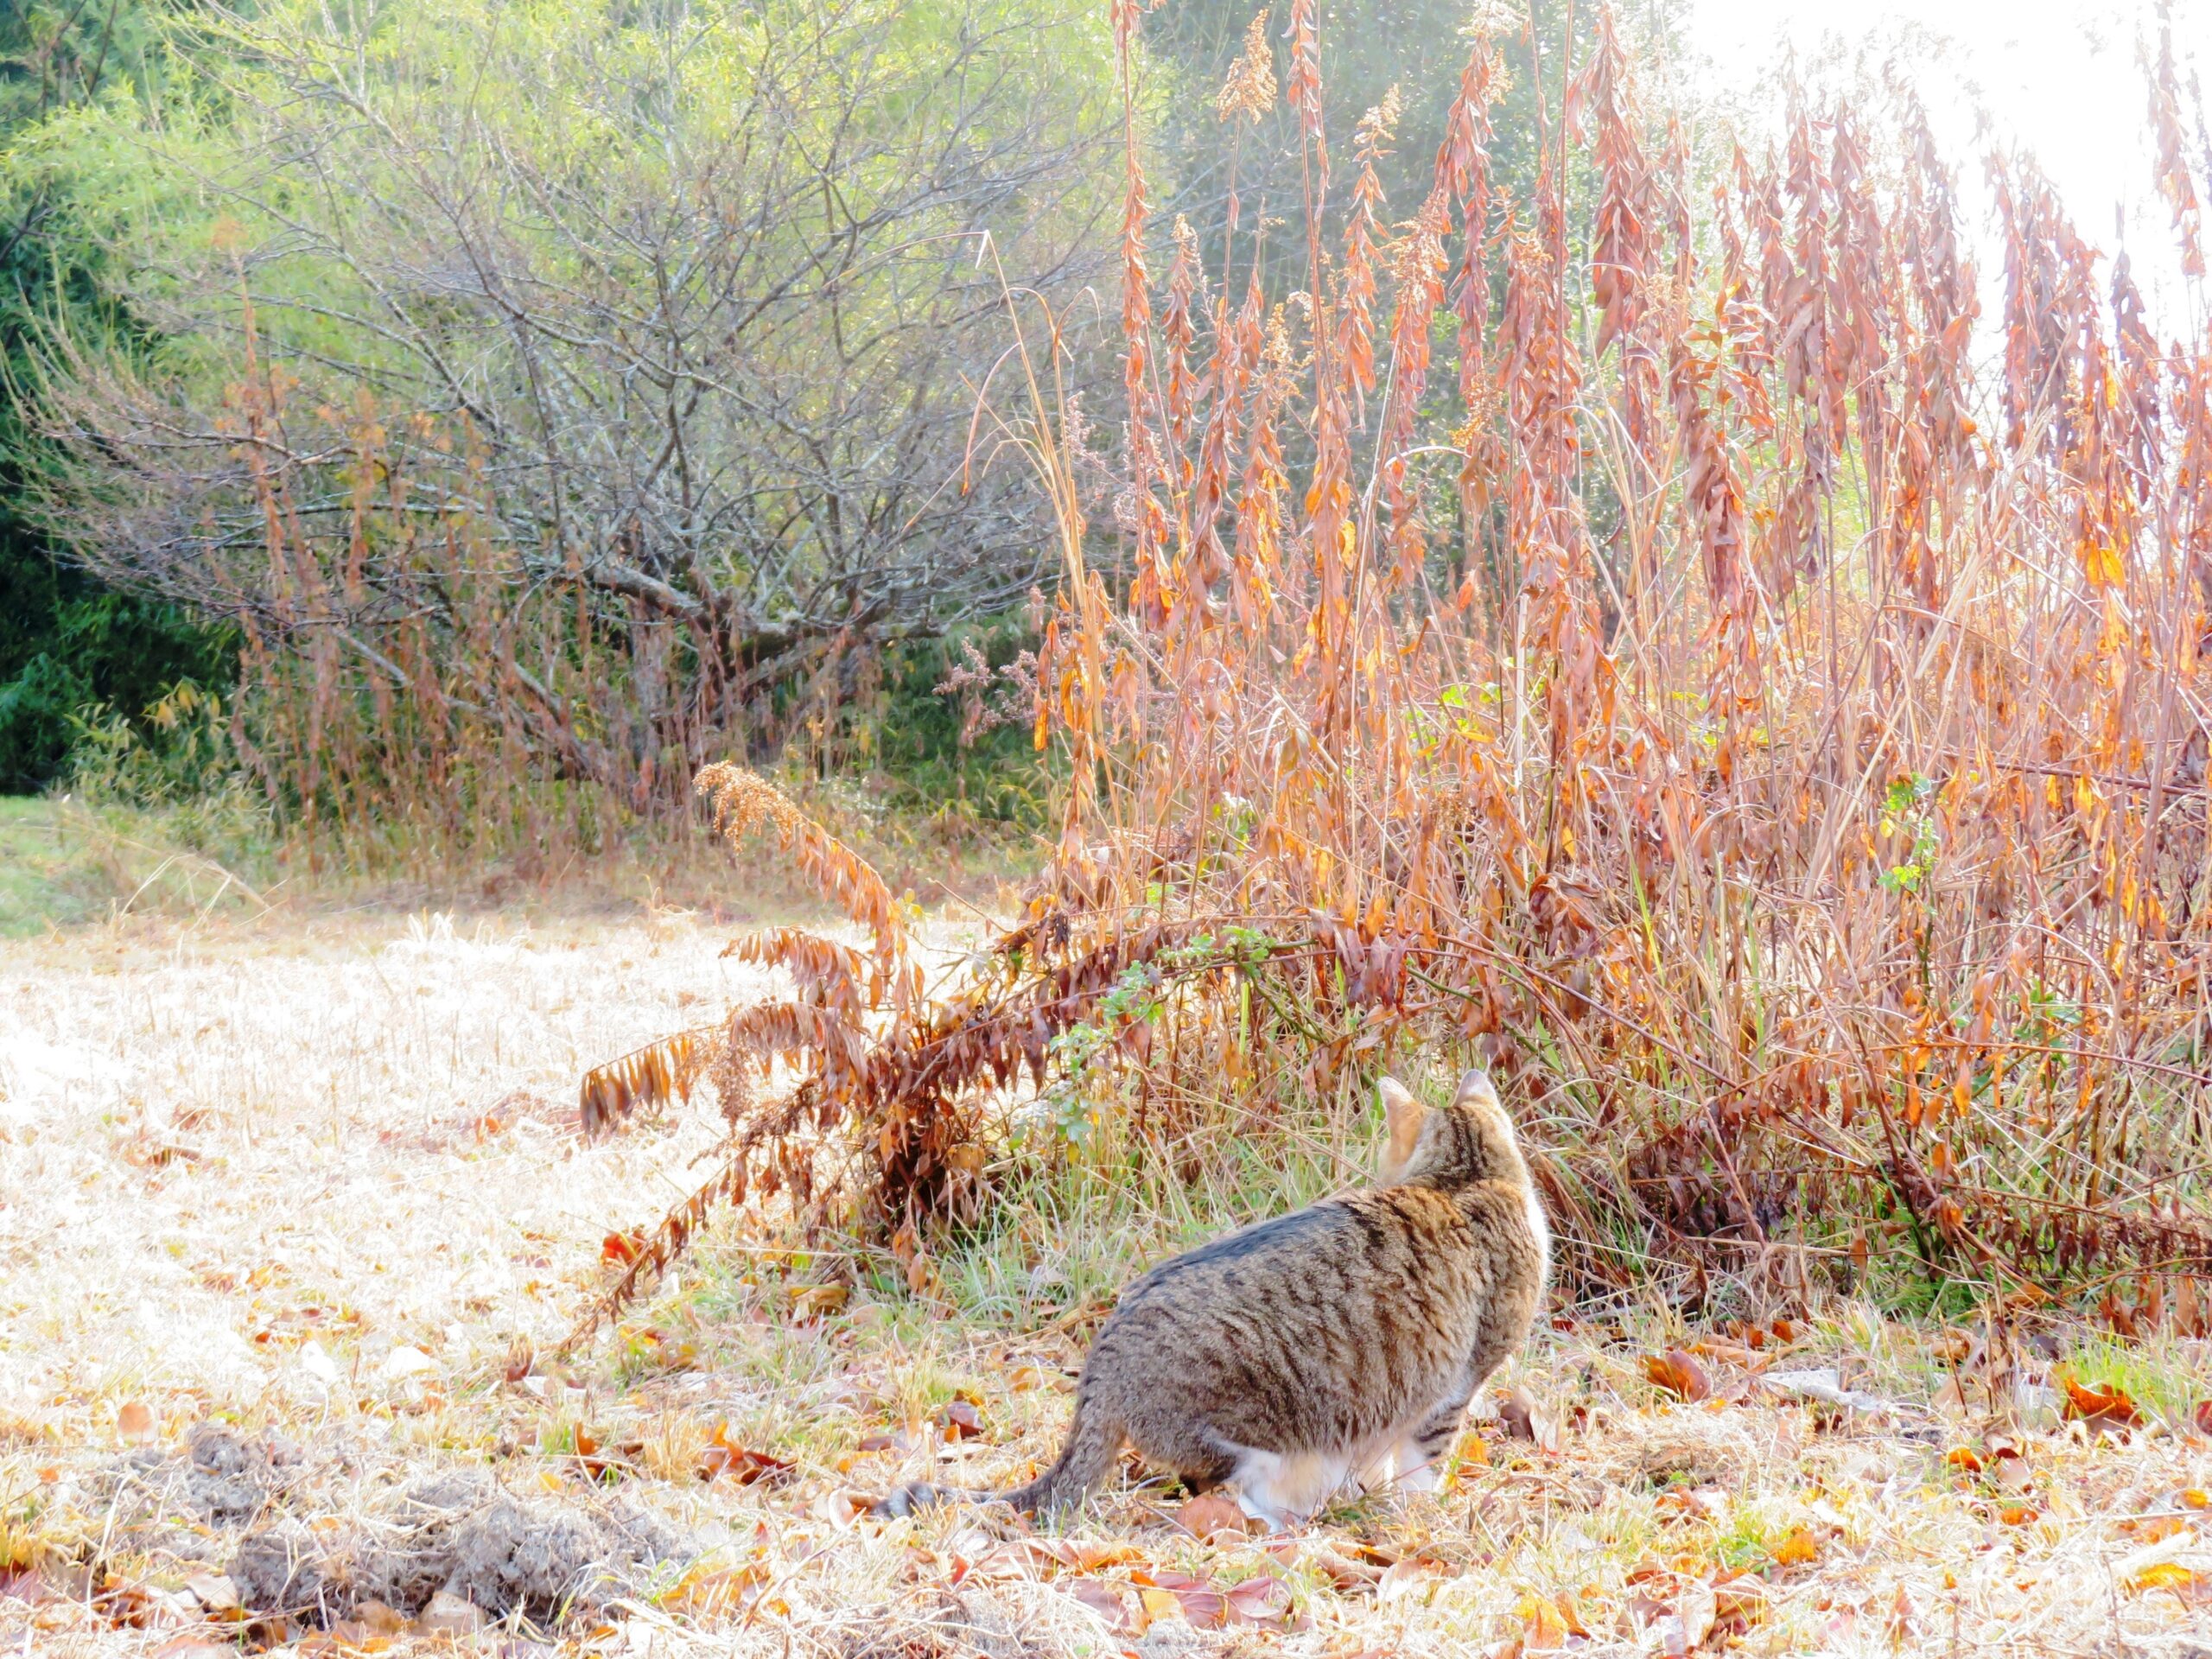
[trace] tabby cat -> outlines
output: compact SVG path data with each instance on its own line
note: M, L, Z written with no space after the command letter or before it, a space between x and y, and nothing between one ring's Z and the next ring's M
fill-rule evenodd
M1450 1106L1428 1109L1393 1079L1380 1084L1388 1127L1379 1185L1243 1229L1157 1266L1129 1287L1101 1331L1080 1376L1071 1433L1056 1461L1033 1483L1002 1496L1019 1509L1058 1513L1079 1503L1107 1475L1125 1443L1197 1491L1230 1481L1244 1510L1277 1529L1313 1512L1345 1484L1429 1491L1474 1390L1527 1336L1544 1293L1549 1230L1509 1117L1486 1074L1465 1075ZM910 1485L885 1503L893 1514L944 1495Z

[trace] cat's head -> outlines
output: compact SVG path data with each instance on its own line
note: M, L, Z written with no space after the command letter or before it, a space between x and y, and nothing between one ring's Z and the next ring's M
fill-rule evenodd
M1464 1073L1449 1106L1431 1107L1393 1078L1384 1077L1379 1085L1387 1125L1379 1171L1381 1185L1420 1184L1446 1187L1489 1179L1522 1182L1528 1179L1512 1122L1486 1072L1477 1068Z

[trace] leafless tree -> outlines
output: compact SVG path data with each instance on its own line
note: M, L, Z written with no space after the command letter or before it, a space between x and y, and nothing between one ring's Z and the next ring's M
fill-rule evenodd
M775 0L763 6L668 4L545 35L486 11L445 32L411 0L333 35L321 10L217 16L195 56L226 127L148 130L142 139L173 195L125 247L130 307L165 345L149 353L56 337L48 402L73 463L46 505L82 557L108 577L238 617L259 640L323 637L353 669L405 681L395 630L457 639L499 605L507 643L442 695L522 699L531 730L571 770L618 782L641 753L731 730L749 698L835 649L927 633L1014 603L1040 574L1036 494L1018 466L985 466L972 436L977 399L1010 342L1009 289L1072 290L1101 247L1099 206L1083 166L1108 83L1068 50L1092 25L978 0ZM542 665L603 630L626 637L626 720L585 720Z

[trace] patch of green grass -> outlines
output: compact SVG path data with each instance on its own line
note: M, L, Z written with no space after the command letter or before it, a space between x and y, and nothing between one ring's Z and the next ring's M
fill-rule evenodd
M87 805L73 798L0 797L0 938L25 938L138 912L200 916L219 907L255 906L273 851L246 826L234 825L212 846L199 817L180 819L179 810Z
M2161 1334L2140 1342L2124 1343L2107 1332L2084 1333L2082 1340L2066 1353L2063 1363L2070 1367L2075 1380L2086 1386L2121 1390L2150 1414L2169 1423L2189 1421L2196 1402L2212 1394L2212 1385L2207 1382L2202 1344Z
M64 830L54 803L40 798L0 798L0 937L22 938L105 916L110 884L105 873Z

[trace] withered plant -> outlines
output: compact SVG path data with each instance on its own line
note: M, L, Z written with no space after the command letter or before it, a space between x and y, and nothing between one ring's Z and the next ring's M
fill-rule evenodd
M1027 909L944 988L923 988L897 911L856 861L728 771L701 777L732 823L766 812L874 940L872 951L785 931L734 947L792 970L795 996L731 1017L724 1077L786 1061L797 1085L772 1103L732 1084L734 1159L702 1198L669 1219L611 1306L670 1258L713 1199L786 1190L813 1224L861 1228L912 1261L938 1224L987 1199L1002 1096L1114 1071L1139 1141L1178 1146L1209 1104L1241 1135L1351 1096L1349 1085L1411 1055L1488 1064L1526 1124L1579 1282L1622 1282L1659 1261L1729 1269L1781 1296L1860 1278L1875 1254L2014 1300L2079 1299L2126 1332L2164 1318L2205 1331L2208 971L2205 609L2212 588L2212 346L2154 335L2126 268L2083 241L2031 162L2000 152L1986 163L2005 235L2003 314L1982 317L1952 171L1915 105L1794 102L1778 149L1731 156L1700 191L1678 124L1643 105L1612 16L1539 111L1545 162L1532 202L1509 200L1490 176L1491 109L1506 64L1543 79L1528 40L1476 39L1424 200L1389 203L1376 181L1393 111L1364 121L1347 170L1323 142L1324 59L1313 0L1263 16L1217 110L1231 124L1286 98L1302 130L1304 211L1288 232L1249 213L1212 269L1192 237L1149 220L1133 86L1139 9L1119 0L1114 14L1130 111L1122 251L1126 410L1118 567L1096 562L1049 394L1007 435L1028 446L1059 516L1064 581L1039 656L1038 734L1071 762L1060 836ZM2195 282L2201 188L2168 52L2148 75L2164 193ZM1303 238L1303 291L1264 291L1262 234Z

